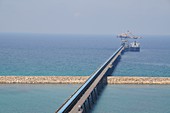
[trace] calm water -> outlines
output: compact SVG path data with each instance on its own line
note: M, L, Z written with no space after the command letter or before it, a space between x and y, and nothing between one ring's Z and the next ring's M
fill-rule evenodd
M166 77L170 77L170 49L150 49L143 49L139 52L128 52L123 55L122 56L121 61L117 66L114 73L111 75L120 76L156 76L160 77L162 76Z
M19 85L13 85L15 84L10 85L6 85L0 84L0 113L53 113L62 105L65 100L72 95L74 91L80 87L80 85L51 85L47 84L41 85L25 85L27 84Z
M119 47L119 40L114 40L112 36L90 36L68 35L31 35L8 35L0 34L0 75L57 75L89 75L92 73Z
M170 85L108 85L103 92L95 107L94 108L92 113L170 113L170 106L169 108L170 102Z
M170 101L170 85L108 85L104 90L100 96L92 111L92 113L170 113L170 107L169 109ZM46 85L48 84L42 85L2 85L1 83L0 88L0 113L54 113L58 108L74 91L80 87L80 85Z
M113 36L109 36L85 35L48 35L14 34L4 34L0 33L0 75L48 75L63 75L61 76L70 75L75 75L73 76L82 75L89 75L95 71L107 58L109 58L120 45L120 40ZM144 36L144 38L139 40L141 43L141 52L128 52L123 55L121 61L117 67L113 75L120 76L170 76L170 36Z

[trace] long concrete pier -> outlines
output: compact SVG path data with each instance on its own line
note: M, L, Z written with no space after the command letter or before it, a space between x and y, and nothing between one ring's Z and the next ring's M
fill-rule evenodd
M86 113L90 112L90 110L97 99L98 96L104 87L107 83L107 76L111 73L113 69L116 65L120 58L120 56L124 49L124 45L120 45L122 46L115 52L111 56L100 68L89 77L86 81L66 102L62 103L64 104L58 109L57 109L56 113Z
M0 84L84 84L85 82L89 77L90 76L0 76ZM152 84L170 84L170 77L144 77L134 76L136 77L128 76L108 76L107 79L108 84Z

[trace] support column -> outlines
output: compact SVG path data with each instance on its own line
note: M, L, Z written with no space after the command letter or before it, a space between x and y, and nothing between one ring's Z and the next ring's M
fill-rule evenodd
M83 113L87 113L86 102L86 100L83 105L84 109L83 108Z
M97 93L97 88L94 89L94 94L97 101L98 94Z
M91 108L90 97L88 97L88 104L90 110Z
M94 104L94 100L93 91L91 93L91 99L93 104Z

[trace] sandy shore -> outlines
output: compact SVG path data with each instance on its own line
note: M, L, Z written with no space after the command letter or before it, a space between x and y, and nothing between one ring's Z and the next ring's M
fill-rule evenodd
M82 84L87 80L89 76L0 76L0 84ZM170 84L170 77L129 77L113 76L109 76L108 79L108 84Z

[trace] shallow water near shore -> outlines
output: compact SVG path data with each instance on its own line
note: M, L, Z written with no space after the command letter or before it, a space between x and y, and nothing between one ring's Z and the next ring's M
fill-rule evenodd
M0 84L0 113L54 113L74 92L80 85L65 85L59 84L61 85L53 84L41 84L37 85L29 84Z
M100 96L92 111L92 113L169 113L170 111L169 104L170 106L170 85L107 85ZM53 113L62 105L64 101L70 97L73 92L77 90L80 85L73 85L41 84L37 85L33 84L1 84L0 87L0 113Z
M92 113L170 113L170 107L169 109L170 101L170 85L108 85L104 90L102 93L102 94L97 102L94 107L92 111Z

